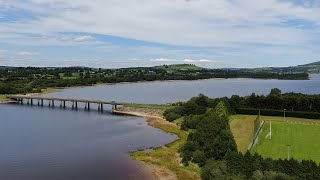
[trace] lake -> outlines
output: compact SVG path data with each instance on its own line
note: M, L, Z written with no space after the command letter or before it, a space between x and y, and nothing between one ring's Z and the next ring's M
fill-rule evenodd
M137 162L133 161L126 152L143 148L162 146L175 140L176 136L168 134L147 125L144 118L112 115L110 107L106 106L103 114L96 111L97 107L92 107L92 111L83 111L80 106L79 111L73 111L69 108L65 109L33 106L13 104L9 105L0 105L0 179L11 180L69 179L89 180L112 179L150 179L150 174ZM174 81L130 83L66 89L61 92L44 95L50 97L58 97L109 100L140 103L150 103L157 104L181 101L185 101L196 95L202 93L210 97L230 96L234 94L243 95L248 95L254 92L258 94L268 94L271 88L278 88L285 92L299 92L309 94L318 94L320 90L320 75L311 75L312 79L308 81L284 80L227 79L216 79L192 81Z

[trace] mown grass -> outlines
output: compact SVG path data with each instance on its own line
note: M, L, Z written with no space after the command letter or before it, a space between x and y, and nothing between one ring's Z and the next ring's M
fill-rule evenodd
M155 109L165 110L174 106L171 105L169 104L141 104L129 103L131 104L126 104L125 107L136 108L140 108Z
M253 136L253 122L257 116L253 115L233 115L231 116L230 117L230 127L238 147L238 150L243 153L245 153L249 144L252 142ZM304 123L315 123L320 124L320 120L313 120L300 118L286 117L285 121L291 122ZM283 117L267 116L261 116L260 119L263 120L271 120L277 122L282 122L284 121Z
M256 152L260 154L264 157L270 157L276 159L280 158L285 159L288 157L288 145L290 145L289 151L290 157L300 160L313 160L320 163L320 155L319 151L320 147L319 139L320 133L320 125L300 124L296 124L280 122L272 122L272 136L271 140L265 138L269 131L269 121L267 121L261 133L258 138L258 142L251 151Z
M157 148L151 151L141 151L133 152L132 155L135 160L141 161L159 166L160 167L164 167L170 170L176 174L178 178L182 180L191 179L200 179L200 169L196 164L191 164L187 167L180 164L180 161L178 152L181 146L186 142L188 134L184 131L180 130L179 126L167 123L163 123L164 120L156 120L149 124L155 127L163 130L166 132L176 134L180 139L174 142L167 144L165 148Z

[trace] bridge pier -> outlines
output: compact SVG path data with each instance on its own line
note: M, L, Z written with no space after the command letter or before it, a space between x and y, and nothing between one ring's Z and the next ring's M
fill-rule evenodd
M31 106L33 106L33 99L29 100L31 101Z
M103 104L101 104L101 112L103 112Z
M63 101L63 108L66 108L66 101Z
M38 101L37 105L40 106L40 99L38 99Z
M54 108L54 100L52 100L52 108Z
M43 99L41 99L41 106L43 106Z
M74 105L74 101L72 101L72 109L74 109L75 103Z
M51 107L51 101L49 100L48 102L48 106Z
M88 101L88 110L90 110L90 103Z
M75 104L75 108L77 111L78 107L78 102L76 100Z
M27 103L29 106L29 99L27 99Z

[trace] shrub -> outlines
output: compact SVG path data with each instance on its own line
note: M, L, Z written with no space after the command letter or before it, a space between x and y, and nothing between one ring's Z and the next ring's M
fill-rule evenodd
M199 150L197 150L193 153L192 162L200 164L198 165L200 166L204 166L206 162L206 157L204 152Z
M167 120L171 122L181 117L182 116L173 112L171 112L167 114L166 113L165 117Z

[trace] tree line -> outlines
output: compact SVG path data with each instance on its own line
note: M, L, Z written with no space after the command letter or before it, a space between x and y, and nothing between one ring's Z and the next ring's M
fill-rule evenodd
M249 96L239 97L241 96L235 95L228 97L216 98L212 99L205 96L201 94L199 97L191 99L190 101L183 103L178 103L176 108L171 109L165 113L168 120L173 120L177 118L191 114L201 114L208 108L214 108L217 104L220 101L224 102L230 113L233 114L239 113L240 114L247 114L258 115L259 111L261 115L278 116L283 116L286 110L286 116L295 117L315 119L320 119L320 95L310 95L298 93L282 93L280 89L275 88L267 95L257 95L253 93Z

